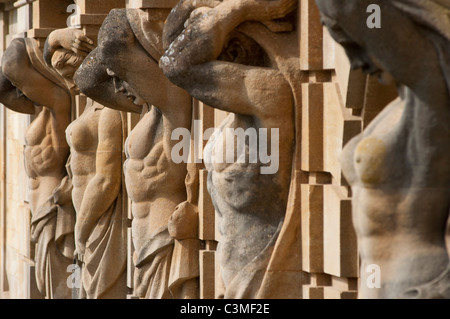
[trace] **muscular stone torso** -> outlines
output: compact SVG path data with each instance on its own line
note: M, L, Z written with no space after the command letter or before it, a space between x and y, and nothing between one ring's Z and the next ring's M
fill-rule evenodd
M168 220L178 204L184 201L186 197L184 181L186 173L185 169L179 169L186 164L176 164L172 161L170 151L164 143L165 139L164 117L158 109L153 107L143 117L130 134L125 145L127 159L124 168L127 191L132 203L134 238L140 242L139 237L143 240L152 236L162 228L167 227Z
M36 178L40 176L45 176L64 172L61 168L65 163L69 150L67 143L65 141L65 136L63 131L59 131L56 124L57 119L54 118L50 109L43 107L42 110L31 124L26 133L26 138L25 157L27 173L31 178Z
M108 112L109 110L100 106L98 108L94 105L87 110L75 121L68 127L68 140L72 149L71 156L70 166L72 173L73 192L72 192L75 209L78 211L82 202L85 190L90 179L95 175L97 147L98 145L98 125L101 112Z
M445 268L448 263L448 257L443 245L445 221L448 215L449 190L427 182L422 170L428 163L419 161L412 145L414 109L399 98L388 106L369 126L366 131L349 142L343 153L343 171L353 190L353 222L357 233L362 261L361 270L361 295L365 298L397 298L409 288L426 283L437 277ZM381 289L368 289L364 283L369 273L364 269L371 264L379 265L381 270L382 285Z
M216 209L219 219L219 231L221 235L218 250L220 255L223 278L226 285L232 280L237 273L263 252L265 248L276 240L274 236L286 210L289 180L287 172L291 172L290 161L285 159L292 157L290 148L282 145L288 141L292 142L292 126L285 124L280 136L280 166L278 172L274 174L261 174L261 163L249 163L248 155L253 145L249 145L249 139L246 140L245 152L240 155L247 156L245 163L238 163L236 158L234 163L226 163L225 159L227 140L224 136L227 129L243 128L245 132L249 128L256 128L257 132L259 122L253 118L231 114L222 124L217 132L209 141L204 151L206 166L209 172L208 179L208 189ZM280 128L280 124L272 123L271 127ZM224 154L221 161L218 154ZM270 126L267 134L270 136ZM270 143L267 147L270 151ZM260 141L258 136L258 146ZM224 138L220 138L221 134Z
M65 164L67 160L69 152L69 148L65 140L65 136L64 132L60 130L57 121L63 122L65 119L63 114L58 114L58 119L53 115L51 110L44 106L36 118L31 124L26 133L26 145L24 150L25 164L26 172L29 178L30 198L30 202L33 211L45 201L54 189L60 182L65 173Z

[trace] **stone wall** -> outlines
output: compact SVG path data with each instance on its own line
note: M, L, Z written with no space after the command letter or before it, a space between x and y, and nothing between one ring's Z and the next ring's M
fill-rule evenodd
M30 116L19 114L6 109L2 105L2 180L1 235L1 260L2 266L1 277L2 296L14 298L31 298L33 287L33 254L30 241L30 221L31 215L28 206L27 185L28 183L24 168L23 150L25 143L25 132L31 120ZM2 38L1 42L2 52L15 37L23 37L30 28L31 14L31 5L25 1L20 1L15 4L11 2L3 4L1 30Z

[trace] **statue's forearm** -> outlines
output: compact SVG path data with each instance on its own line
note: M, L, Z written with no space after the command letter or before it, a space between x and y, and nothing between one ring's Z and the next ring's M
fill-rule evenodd
M196 14L192 14L199 5L199 3L194 4L189 0L181 2L169 16L166 23L163 36L163 41L166 51L165 56L170 58L174 56L181 65L186 64L191 65L202 64L217 59L221 52L227 35L235 28L244 21L244 12L233 2L223 2L207 12L203 11L204 7ZM190 24L185 27L186 23Z
M115 180L103 175L96 175L89 183L87 187L83 198L80 210L77 214L76 233L78 240L82 242L86 241L95 225L95 224L108 209L117 197L120 189L120 179Z
M34 104L28 99L24 96L18 96L17 91L14 89L7 92L3 92L1 93L0 101L4 106L13 111L24 114L31 114L29 115L35 114L36 110Z
M34 104L12 85L10 81L4 76L2 72L0 72L0 103L4 104L8 108L16 112L27 114L35 114L35 108Z
M71 28L66 28L64 29L59 29L54 31L47 37L43 52L44 59L48 65L51 65L51 61L52 57L56 50L63 48L67 50L72 51L76 54L83 56L89 55L87 54L94 49L94 43L91 39L84 35L84 33L82 30Z

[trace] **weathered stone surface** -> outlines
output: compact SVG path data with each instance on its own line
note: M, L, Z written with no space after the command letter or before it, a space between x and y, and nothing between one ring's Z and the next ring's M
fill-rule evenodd
M67 140L71 150L71 157L67 168L73 184L72 199L77 215L75 230L76 257L82 263L81 276L82 289L79 298L98 299L114 299L126 297L126 238L127 216L122 204L123 198L122 178L123 150L125 122L120 112L109 109L89 99L81 116L73 121L66 130ZM44 52L44 56L65 80L68 87L75 93L78 89L73 80L74 74L86 55L93 49L93 41L84 35L83 31L70 28L53 31L47 40Z
M447 1L394 0L352 1L334 0L223 0L56 0L0 1L0 54L6 57L0 76L0 101L15 111L0 109L0 298L53 298L209 298L357 298L359 281L361 297L396 297L395 289L424 298L448 287L448 272L439 277L439 262L446 259L443 235L446 213L435 208L444 203L445 175L440 162L448 162L448 132L439 124L449 122L442 102L445 67L437 68L448 53ZM280 160L274 174L261 174L277 157L267 157L269 163L248 158L264 144L259 128L278 128ZM395 78L388 87L378 82L379 73L367 76L347 54L368 57ZM238 138L225 134L230 129L243 128L245 160L242 164L234 140L231 163L220 163L222 145ZM381 29L367 28L368 4L381 4ZM75 231L82 275L73 263L73 243L75 222L72 199L79 212ZM339 16L331 25L322 26L319 2ZM71 121L68 133L72 148L72 164L64 167L69 149L63 132ZM335 42L335 24L345 29L344 47ZM47 175L58 176L60 187L45 188ZM397 84L407 84L406 96L400 89L400 103L385 107L398 96ZM45 202L36 210L36 195L45 189ZM276 141L268 130L268 153ZM382 288L376 288L376 270L380 270ZM417 29L426 40L423 47L419 36L411 31ZM55 156L53 146L66 143ZM435 238L433 247L420 239ZM38 179L29 178L34 169L41 175ZM393 156L380 157L380 147ZM31 44L20 48L18 37ZM413 276L414 284L397 273ZM75 287L82 276L84 290ZM398 259L409 259L402 266ZM60 253L68 257L59 262Z
M70 92L65 85L64 79L57 73L45 64L42 54L36 41L31 39L16 39L10 44L3 57L2 64L0 101L10 109L17 112L36 115L26 133L26 146L24 151L25 161L25 168L29 178L29 199L32 216L31 225L31 241L37 245L34 258L37 287L41 295L50 298L68 298L72 292L65 284L67 276L66 270L73 260L74 242L73 234L74 214L70 193L71 189L70 179L66 175L65 166L69 153L69 148L65 139L64 129L69 125L72 103Z
M186 90L194 97L212 107L234 113L227 117L205 147L205 160L208 171L208 187L217 215L220 236L218 249L216 253L225 290L223 294L225 298L287 297L294 298L301 294L301 287L291 289L281 277L288 276L288 272L278 271L279 281L271 279L272 273L266 272L273 257L286 248L276 244L282 228L288 200L293 151L294 131L293 113L295 104L292 94L293 79L289 78L288 71L295 71L295 63L289 60L289 56L296 53L295 32L279 33L268 29L261 23L249 23L234 29L247 20L269 21L276 18L283 18L295 8L295 1L287 1L271 6L271 11L262 10L266 6L270 6L269 2L263 4L239 2L224 2L212 8L204 7L196 8L192 1L181 1L169 15L164 32L164 45L167 50L160 63L165 75L173 82ZM233 159L225 160L227 146L236 144L233 135L228 135L229 129L240 129L244 132L266 128L270 135L275 127L280 135L272 135L268 147L279 141L279 150L272 149L272 165L278 161L275 171L265 174L268 165L259 158L254 162L250 155L257 152L263 138L255 134L258 144L251 140L245 141L245 152L233 149Z

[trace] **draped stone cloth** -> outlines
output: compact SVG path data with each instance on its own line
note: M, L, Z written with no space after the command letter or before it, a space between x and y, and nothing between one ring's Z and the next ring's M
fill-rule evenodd
M85 252L83 256L77 256L83 261L81 274L82 288L81 298L94 299L99 299L103 298L112 299L126 298L126 265L127 247L126 230L127 218L126 211L123 207L124 195L124 186L122 185L117 196L108 208L104 211L94 227L87 240ZM91 107L95 107L95 112L100 112L106 107L97 103L88 98L87 110ZM121 112L122 120L122 137L125 137L125 119ZM122 164L124 161L124 155L122 151Z
M88 299L101 299L113 286L114 292L116 286L124 286L117 288L118 293L113 293L109 298L125 298L125 282L121 282L124 278L126 266L126 229L124 226L126 219L122 205L122 189L116 199L108 209L101 216L90 235L86 243L86 249L83 258L82 281L83 289Z
M283 298L296 299L302 298L302 285L306 283L306 279L305 274L302 269L302 257L301 253L302 249L301 230L301 192L300 194L302 172L301 167L301 99L302 97L299 82L301 84L299 59L295 58L299 56L299 47L294 48L290 58L284 63L279 65L280 72L282 73L292 89L294 117L294 144L291 171L291 178L286 211L279 233L259 290L255 297L265 299L279 299Z
M45 77L56 85L65 90L69 94L70 94L65 81L63 77L54 69L48 66L44 60L42 51L40 50L38 42L32 38L24 38L26 46L27 51L31 62L34 68Z
M74 239L75 211L72 203L71 196L72 186L70 178L67 176L62 179L60 184L53 192L42 206L32 213L31 228L31 241L36 244L35 251L35 273L38 290L47 298L53 299L71 298L71 292L66 282L69 274L67 271L68 266L73 263L74 253L75 248ZM70 92L67 87L63 78L53 69L48 67L45 62L36 40L29 38L24 38L28 55L33 66L36 70L53 83L66 91L70 97Z
M33 213L31 224L31 241L36 244L35 258L36 280L39 291L48 298L53 299L70 298L71 292L66 284L66 280L68 277L67 267L73 263L74 249L75 249L73 236L75 221L75 212L71 200L71 194L72 186L69 178L65 176L61 184L47 200L37 211ZM63 200L69 198L69 201Z
M136 296L148 299L167 299L171 297L168 287L171 263L174 245L174 241L171 237L168 231L168 227L164 225L157 234L147 239L144 247L135 247L136 251L134 257L135 270L134 277L134 292Z

